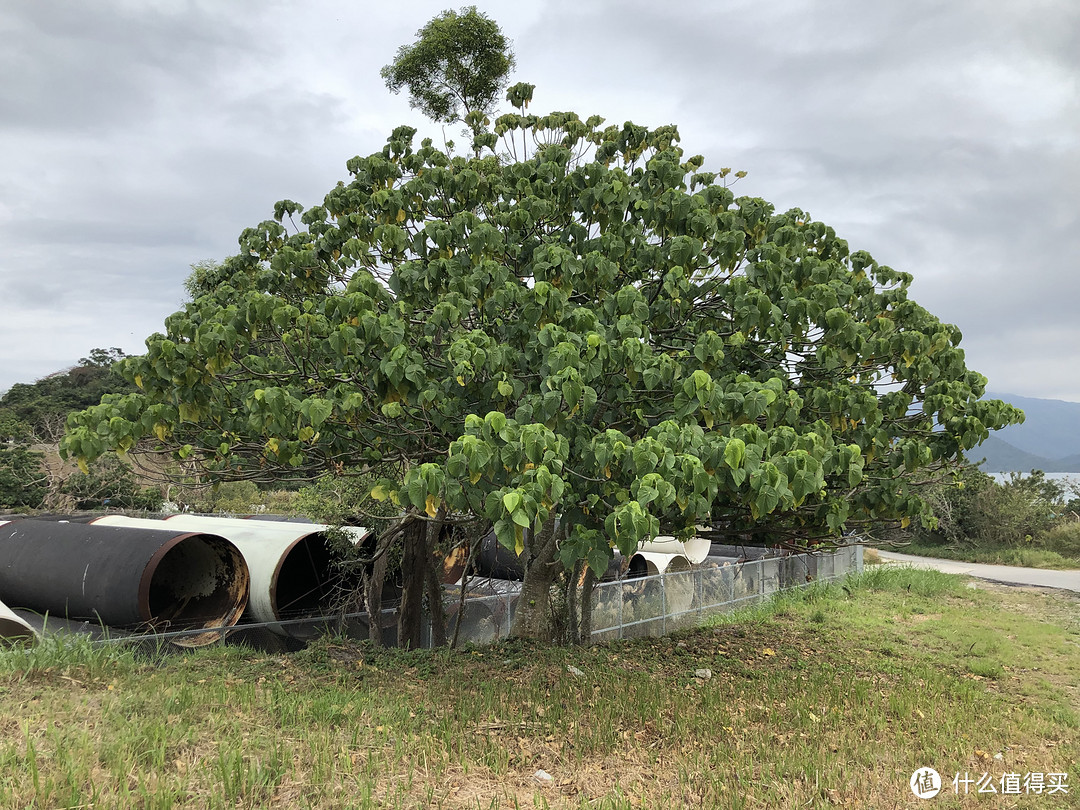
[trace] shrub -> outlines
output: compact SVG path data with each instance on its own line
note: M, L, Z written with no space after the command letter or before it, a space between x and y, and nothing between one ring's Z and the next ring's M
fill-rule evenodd
M113 455L102 457L88 467L86 471L74 473L65 480L61 487L62 493L72 496L76 509L89 510L108 508L159 511L163 500L160 490L155 487L142 488L130 468Z
M1065 557L1070 557L1080 559L1080 522L1071 521L1066 523L1060 523L1041 533L1034 539L1038 544Z
M386 476L386 472L381 471L371 474L346 469L342 475L329 474L321 477L314 484L300 488L292 504L295 511L317 521L335 525L365 525L369 527L383 519L396 516L401 510L388 501L377 501L370 496L370 492L380 478Z
M43 467L43 455L20 445L14 445L0 448L0 509L6 510L19 509L34 509L40 507L48 491L47 480Z
M1027 476L1014 472L1005 484L998 484L990 476L971 467L963 469L956 480L942 483L927 496L938 522L935 530L918 529L911 536L918 543L948 545L957 547L1018 546L1031 544L1034 538L1060 524L1065 509L1063 488L1056 482L1048 479L1042 471L1033 471Z

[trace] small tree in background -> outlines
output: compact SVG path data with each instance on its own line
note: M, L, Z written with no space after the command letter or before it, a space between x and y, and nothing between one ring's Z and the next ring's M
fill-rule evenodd
M505 86L515 61L510 41L504 36L498 24L471 5L458 12L445 10L417 32L417 42L400 47L392 63L382 68L381 74L390 90L396 94L404 88L409 92L411 106L436 122L453 123L469 112L490 113Z
M155 487L141 487L130 467L113 456L104 456L87 467L86 471L81 470L72 474L65 479L59 491L72 498L76 509L85 510L120 509L155 511L160 510L163 500L160 490Z
M0 444L0 510L36 509L41 506L48 492L48 477L44 468L44 459L41 453L33 451L23 444Z

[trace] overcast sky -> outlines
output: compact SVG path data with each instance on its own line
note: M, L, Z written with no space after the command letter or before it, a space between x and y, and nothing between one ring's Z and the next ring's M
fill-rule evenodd
M1076 0L907 0L873 4L860 0L525 2L476 2L515 43L518 80L537 84L532 111L572 110L616 123L678 124L687 154L704 154L707 168L729 166L749 173L735 190L808 211L878 261L914 274L913 298L962 330L969 366L990 377L990 390L1080 402L1080 323L1074 313L1080 303L1080 6ZM193 262L233 254L240 231L267 218L279 198L314 205L346 174L345 160L379 150L393 127L405 122L437 137L438 129L385 89L378 71L446 2L367 3L356 0L191 0L0 0L0 363L0 391L70 366L96 347L118 347L135 354L183 300L182 283Z

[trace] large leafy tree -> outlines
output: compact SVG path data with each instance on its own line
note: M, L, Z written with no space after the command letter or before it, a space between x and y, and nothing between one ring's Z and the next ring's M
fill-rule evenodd
M435 121L450 123L470 112L490 113L506 83L515 61L510 43L496 22L470 5L459 12L447 10L436 16L417 32L417 41L400 47L393 62L382 68L381 74L390 90L396 94L404 88L409 92L411 105Z
M408 584L401 613L416 616L424 587L434 595L427 559L438 524L468 516L492 523L502 543L525 554L526 576L514 631L527 637L549 634L549 587L564 570L573 586L605 568L614 547L626 553L662 530L684 536L707 524L720 536L807 545L884 524L931 518L917 487L1021 412L999 401L982 400L986 379L966 368L958 328L943 323L907 297L911 276L879 264L799 209L777 214L765 200L733 195L726 170L705 172L701 156L685 157L675 127L608 126L567 113L525 116L523 108L477 130L473 155L447 154L405 127L395 130L382 152L348 161L349 178L311 209L283 200L270 219L240 235L241 253L225 262L222 282L167 319L165 333L149 337L147 355L127 360L122 370L140 392L106 399L71 419L64 449L80 458L161 447L197 462L217 478L299 476L384 464L399 471L372 492L401 505ZM281 222L295 214L304 227L292 233ZM409 620L402 620L403 641L416 641ZM510 95L523 104L529 93L519 85Z

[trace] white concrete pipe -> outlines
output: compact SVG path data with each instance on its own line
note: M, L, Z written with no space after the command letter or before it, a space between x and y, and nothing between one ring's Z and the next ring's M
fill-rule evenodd
M34 641L37 637L37 633L31 625L0 601L0 644L13 644L19 642Z
M223 518L181 514L162 520L109 516L95 520L95 524L209 532L225 537L237 547L247 563L251 576L251 589L248 605L248 615L255 622L275 622L324 614L330 611L338 588L356 584L342 581L342 573L336 564L341 559L326 536L327 525ZM355 530L350 533L356 543L366 535L367 530ZM284 635L292 635L287 625L269 628Z
M642 542L638 548L638 553L652 553L681 555L694 565L703 561L709 554L711 544L709 540L696 536L682 542L671 536L658 536L652 540Z
M283 528L294 533L304 531L309 533L321 531L326 531L337 528L347 535L354 544L358 544L368 538L373 531L364 527L354 527L350 526L334 527L327 524L282 520L275 520L261 517L231 518L208 516L181 513L167 516L163 519L173 525L182 525L188 522L192 525L202 521L213 521L238 527L249 526L253 523L263 526Z
M631 566L633 566L636 560L640 559L645 561L647 568L646 576L652 576L663 573L674 573L691 569L691 561L685 555L674 553L664 553L644 551L639 551L631 559Z

